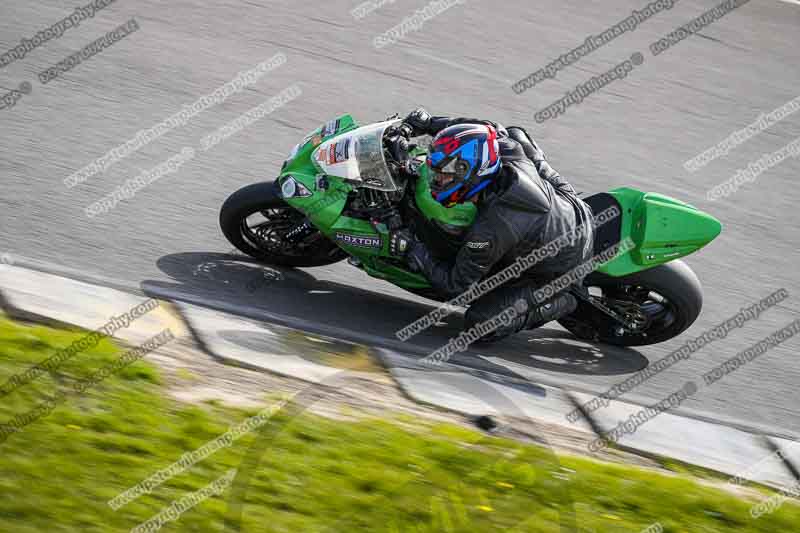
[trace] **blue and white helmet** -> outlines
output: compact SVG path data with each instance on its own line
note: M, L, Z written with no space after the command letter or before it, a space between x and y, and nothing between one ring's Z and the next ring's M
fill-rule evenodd
M431 189L434 199L446 207L451 207L469 200L486 187L498 175L501 165L497 132L491 125L477 124L460 124L445 128L434 137L430 146L427 161L431 175Z

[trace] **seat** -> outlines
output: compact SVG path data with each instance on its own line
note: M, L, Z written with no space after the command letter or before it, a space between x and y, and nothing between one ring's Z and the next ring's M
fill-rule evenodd
M608 221L604 224L596 229L594 248L594 255L598 255L621 241L622 215L612 220ZM590 206L595 216L607 209L616 206L622 214L622 207L613 195L605 192L599 193L581 199Z

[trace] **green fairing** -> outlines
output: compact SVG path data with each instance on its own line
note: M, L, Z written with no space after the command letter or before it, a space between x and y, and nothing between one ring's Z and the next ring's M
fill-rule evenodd
M319 144L314 142L314 136L319 136L323 128L318 128L307 137L307 141L285 165L279 177L279 185L289 174L313 193L307 197L293 197L285 200L288 204L307 215L311 221L322 233L335 242L350 255L360 260L360 266L371 276L385 280L406 289L421 289L430 288L428 281L420 275L411 273L388 263L388 230L380 225L377 229L366 221L341 215L349 194L354 188L343 179L333 176L325 176L329 188L323 190L318 187L318 179L324 176L311 155ZM621 188L610 191L622 207L621 241L630 236L636 247L618 256L596 269L614 277L619 277L650 268L693 253L709 243L720 234L722 226L715 218L687 204L660 194L643 192L630 188ZM476 214L476 208L471 202L447 209L433 199L430 192L426 165L421 165L421 176L416 182L415 199L421 212L430 220L458 227L469 227ZM359 128L350 115L338 117L339 126L335 133L319 140L323 142ZM356 244L342 240L352 240L353 236L363 238L380 238L380 247L373 247L361 238ZM412 155L421 158L425 152L418 148Z
M620 277L657 266L693 253L708 244L721 233L722 225L718 220L688 204L657 193L646 193L630 188L620 188L610 191L622 207L621 241L629 236L635 245L633 249L616 257L596 270L614 277Z

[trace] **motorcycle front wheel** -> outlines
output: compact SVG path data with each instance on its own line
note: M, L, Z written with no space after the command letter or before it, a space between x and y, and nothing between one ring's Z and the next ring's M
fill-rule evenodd
M286 234L304 220L304 215L285 203L274 182L264 182L246 186L233 193L223 204L219 216L220 227L227 240L240 251L256 259L272 265L294 267L313 267L333 264L346 258L347 254L317 230L308 235L298 242L290 242L285 239Z

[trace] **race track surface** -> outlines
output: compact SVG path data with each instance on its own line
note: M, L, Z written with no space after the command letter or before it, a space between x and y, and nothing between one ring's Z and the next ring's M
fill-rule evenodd
M705 308L698 322L678 340L630 351L578 343L557 326L462 356L468 364L511 376L599 392L781 287L791 298L635 390L641 401L657 401L742 350L799 317L800 157L788 158L726 198L710 202L705 193L763 155L776 151L800 137L800 111L786 118L692 174L682 164L768 112L800 96L800 5L793 2L753 0L655 57L648 45L716 5L712 0L683 0L520 95L510 85L646 5L646 1L464 1L408 32L401 41L376 50L373 39L427 4L421 0L395 0L358 21L350 13L358 1L303 2L178 0L167 3L118 1L0 70L2 93L29 81L33 90L0 113L0 251L19 261L140 290L171 290L318 322L335 329L391 339L395 331L423 314L429 303L366 276L344 262L325 268L284 272L248 291L242 288L263 270L259 265L226 255L230 248L217 227L218 209L228 194L245 184L273 178L291 147L308 132L338 114L350 113L364 123L425 105L432 113L474 116L526 127L540 141L554 166L581 191L596 192L624 185L674 196L722 219L725 231L713 244L687 260L705 286ZM710 387L703 387L684 409L800 435L800 343L793 338ZM288 61L254 84L72 189L63 180L107 151L281 51ZM133 177L191 146L198 150L201 138L295 83L303 95L142 190L106 214L89 219L83 209ZM7 1L0 4L0 54L73 12L75 2ZM582 83L638 53L645 62L556 118L537 124L533 115ZM46 85L37 75L134 16L140 28ZM456 316L447 325L409 341L409 352L422 355L447 342L462 323Z

